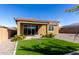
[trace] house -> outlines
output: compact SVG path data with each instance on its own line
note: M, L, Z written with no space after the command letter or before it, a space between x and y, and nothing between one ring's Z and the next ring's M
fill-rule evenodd
M17 35L22 35L20 34L27 35L44 35L52 33L53 34L58 34L59 30L58 31L59 27L58 29L58 23L60 22L56 21L51 21L47 20L49 21L45 20L39 20L31 18L14 18L16 22L17 26Z
M3 26L0 26L0 45L3 41L4 42L13 36L16 31L16 30Z

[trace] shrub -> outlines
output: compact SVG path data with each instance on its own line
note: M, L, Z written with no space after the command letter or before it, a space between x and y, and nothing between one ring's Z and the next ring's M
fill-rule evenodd
M13 41L17 41L25 39L25 36L23 35L15 35L12 40Z
M41 36L42 38L46 36L44 35Z
M51 33L47 35L49 36L47 37L51 38L55 36L56 35L54 35Z
M51 33L50 34L44 35L42 35L42 37L53 38L55 35Z

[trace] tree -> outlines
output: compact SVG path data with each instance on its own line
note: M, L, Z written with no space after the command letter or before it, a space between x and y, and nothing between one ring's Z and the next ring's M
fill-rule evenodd
M77 5L69 9L66 9L65 12L79 12L79 5ZM79 29L76 29L76 32L74 36L74 40L76 40L76 38L79 34Z
M69 9L64 10L67 12L75 12L79 11L79 5L77 5Z

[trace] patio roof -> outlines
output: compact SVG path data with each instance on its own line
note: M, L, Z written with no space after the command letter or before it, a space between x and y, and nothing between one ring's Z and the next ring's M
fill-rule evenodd
M34 22L39 22L50 23L50 22L53 23L59 23L59 21L55 21L47 20L40 20L33 18L14 18L16 22L19 21L23 21Z

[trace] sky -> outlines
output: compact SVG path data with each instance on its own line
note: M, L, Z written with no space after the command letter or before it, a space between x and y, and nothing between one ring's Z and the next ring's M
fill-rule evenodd
M15 27L16 25L16 21L15 23L14 17L17 18L34 18L42 20L54 20L59 21L59 25L61 26L68 25L74 23L78 23L79 21L79 13L73 12L71 13L65 12L65 10L73 7L74 6L76 5L70 4L0 4L0 25L6 26L9 27Z

